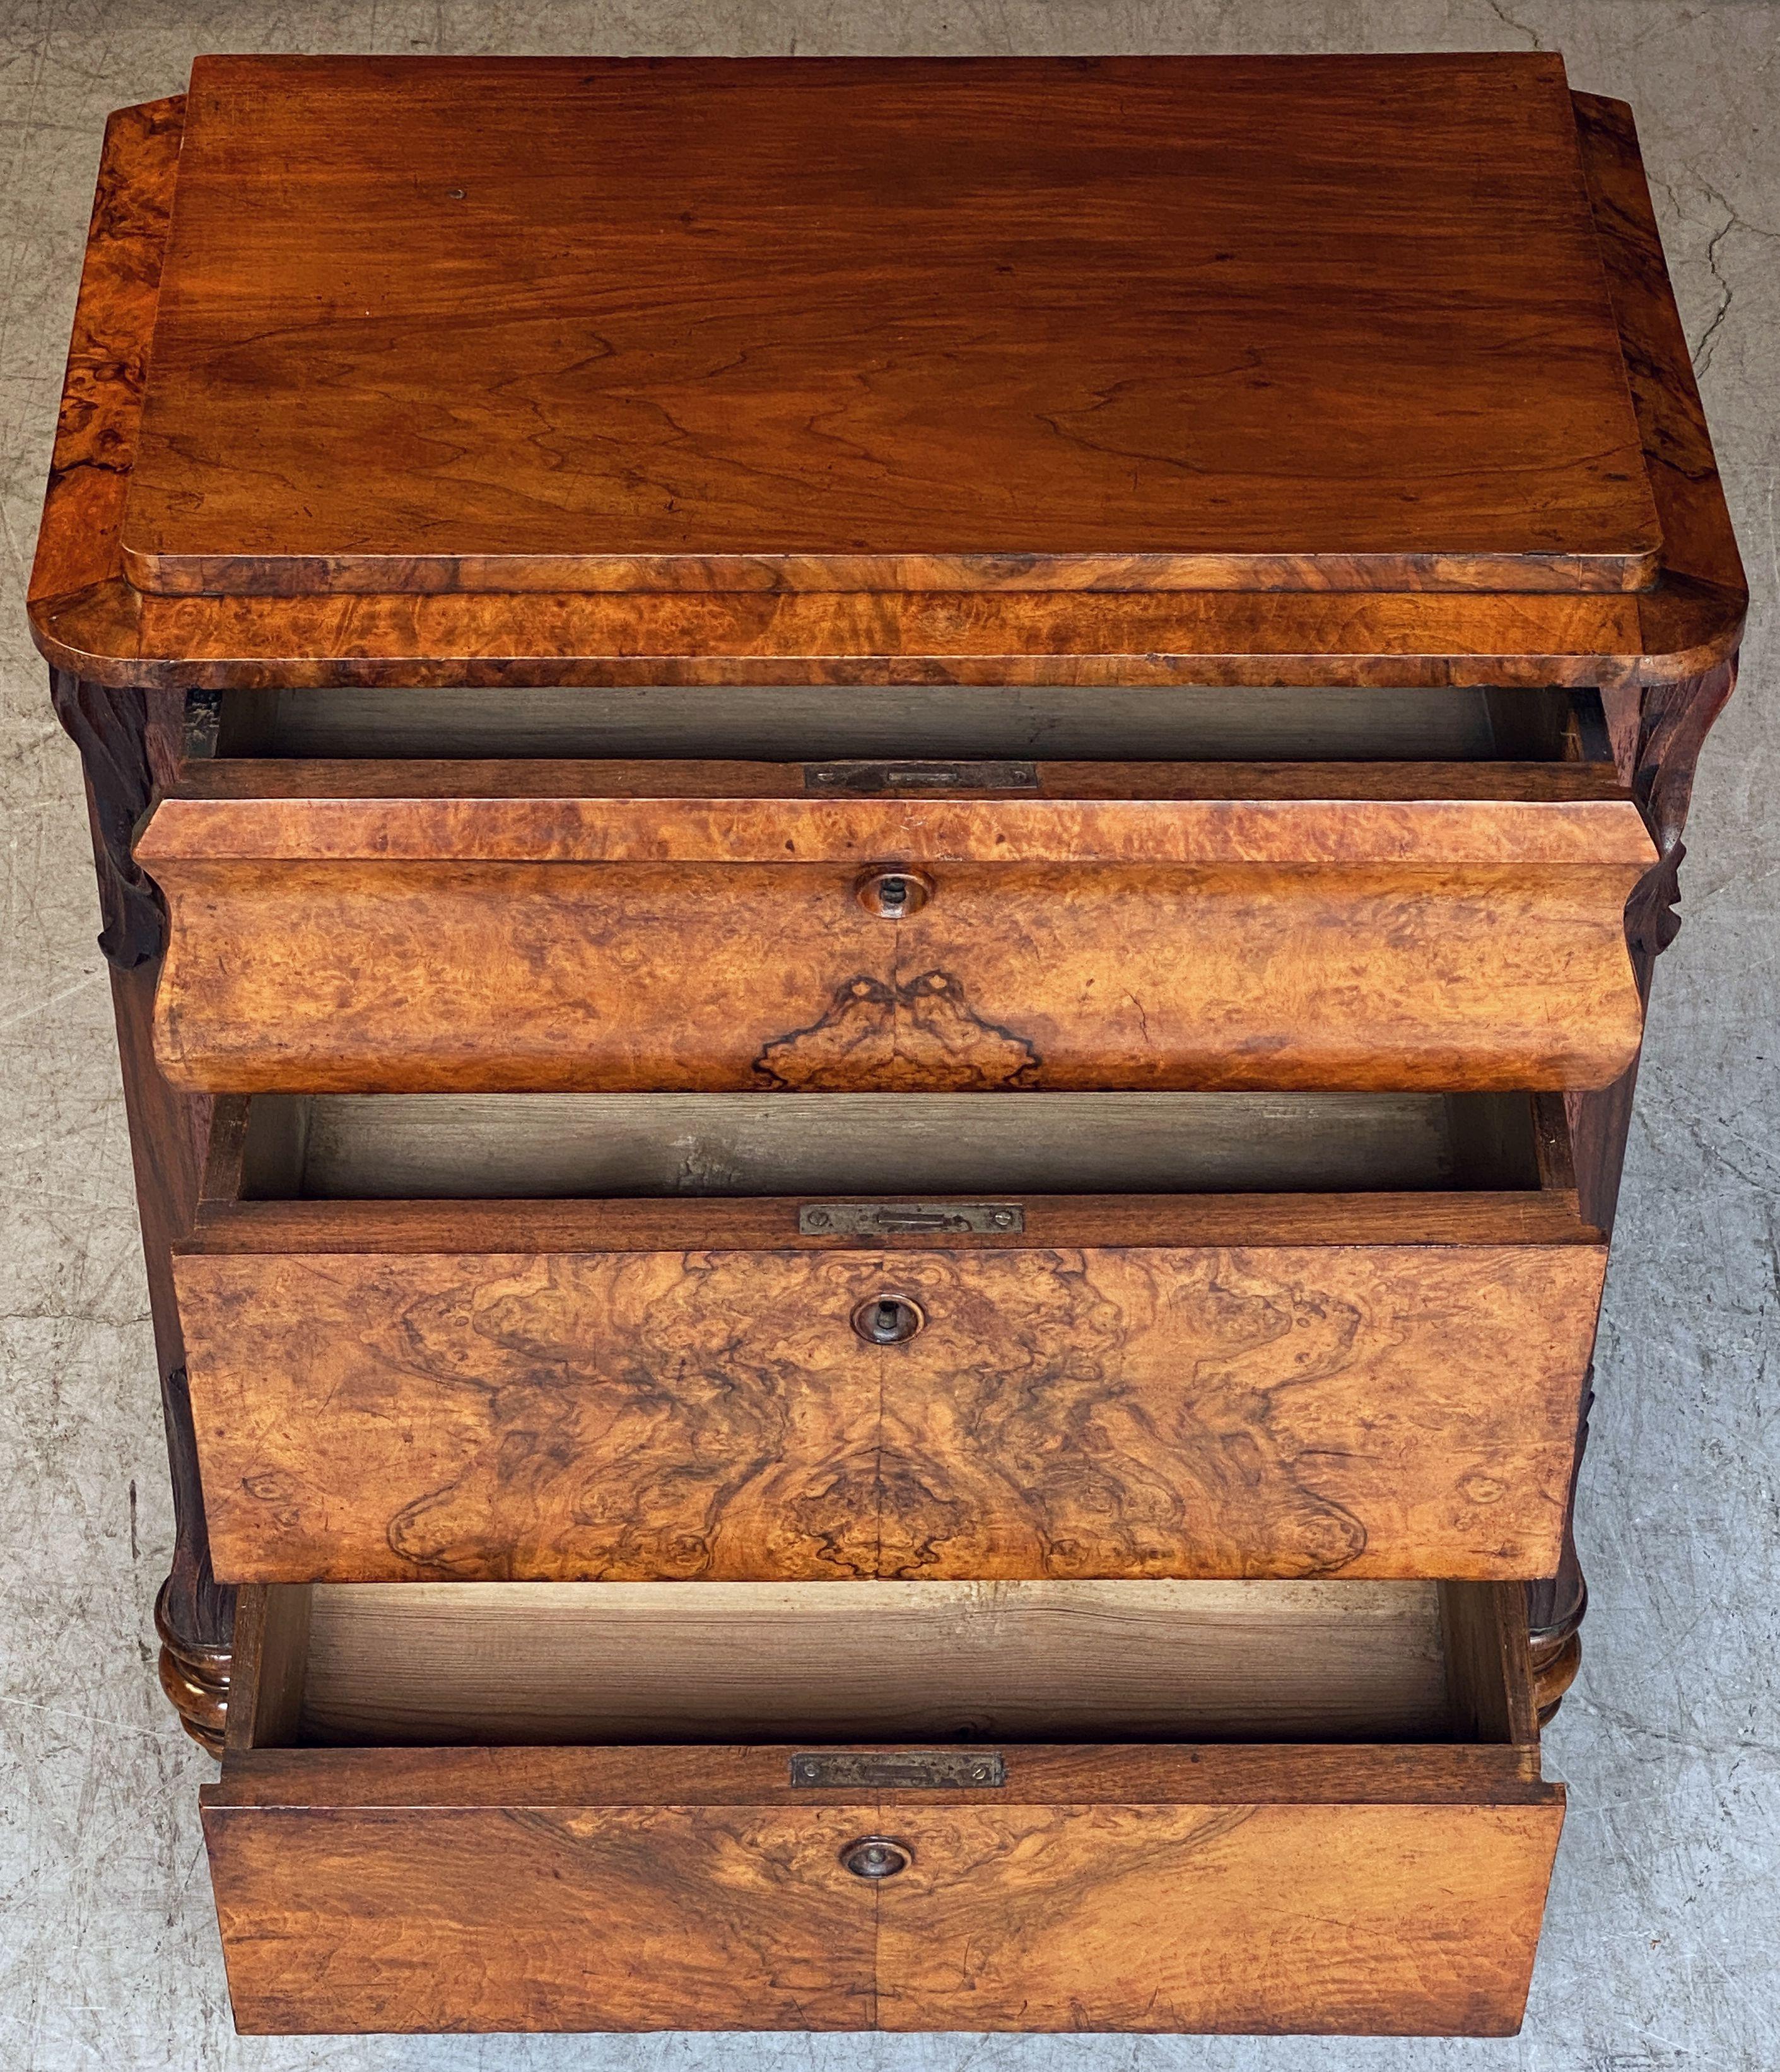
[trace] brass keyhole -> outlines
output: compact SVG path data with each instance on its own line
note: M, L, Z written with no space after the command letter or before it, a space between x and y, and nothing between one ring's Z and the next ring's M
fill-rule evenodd
M860 1838L847 1845L840 1854L842 1864L854 1876L869 1881L881 1881L899 1874L912 1864L912 1853L903 1844L879 1836Z
M872 1297L860 1304L853 1314L853 1327L860 1336L871 1344L886 1345L906 1342L922 1329L927 1319L920 1305L906 1297L893 1294Z
M859 881L855 894L867 911L886 919L902 919L919 911L933 896L933 882L922 873L907 869L886 868L873 870Z

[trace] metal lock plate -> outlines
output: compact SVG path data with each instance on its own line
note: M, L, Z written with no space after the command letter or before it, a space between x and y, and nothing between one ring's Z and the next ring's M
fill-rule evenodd
M806 1204L799 1208L800 1235L864 1236L902 1235L1007 1235L1024 1232L1024 1210L1019 1204L1003 1202L845 1202Z
M809 763L803 767L806 792L861 796L912 796L957 791L1036 791L1039 787L1036 764L1028 760L996 760L935 762L887 760Z
M794 1787L859 1790L964 1790L998 1788L1006 1784L1006 1763L1001 1753L974 1748L931 1750L911 1749L876 1752L832 1750L795 1753L790 1758L790 1782Z

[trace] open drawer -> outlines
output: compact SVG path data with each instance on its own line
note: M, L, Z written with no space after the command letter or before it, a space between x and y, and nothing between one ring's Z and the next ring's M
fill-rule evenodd
M712 2029L1513 2033L1521 2018L1562 1811L1562 1790L1541 1782L1519 1589L1485 1584L872 1584L824 1590L743 1585L294 1586L243 1592L223 1777L202 1799L236 2021L248 2032Z
M1556 1096L1141 1095L1070 1096L265 1097L219 1103L205 1202L174 1262L215 1570L234 1581L1301 1577L1533 1578L1555 1572L1606 1248L1579 1214Z
M194 762L140 833L135 853L166 898L171 938L157 1000L156 1053L176 1084L206 1092L1590 1088L1613 1081L1636 1054L1642 1013L1623 931L1626 901L1655 854L1639 812L1609 765L1590 763L820 763L231 758Z

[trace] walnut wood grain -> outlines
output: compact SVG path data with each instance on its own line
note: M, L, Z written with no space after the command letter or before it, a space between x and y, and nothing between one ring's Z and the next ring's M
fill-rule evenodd
M660 1199L210 1200L201 1204L179 1255L463 1253L499 1249L533 1254L748 1248L779 1252L931 1250L932 1235L906 1232L865 1237L798 1227L804 1198L693 1196ZM1377 1245L1470 1247L1596 1245L1602 1232L1580 1218L1575 1190L1549 1188L1535 1191L1437 1190L1415 1192L1034 1196L1019 1193L1024 1230L973 1235L973 1252L1152 1244L1165 1247Z
M231 1757L204 1813L236 2021L247 2032L520 2028L1272 2029L1504 2033L1519 2021L1563 1802L1559 1789L1517 1782L1488 1749L1013 1749L1007 1788L993 1794L815 1794L800 1804L786 1788L783 1750L255 1751ZM903 1837L914 1860L902 1876L874 1887L840 1867L841 1848L861 1832Z
M65 610L76 612L116 584L121 565L120 532L128 487L137 452L144 378L154 327L183 127L183 96L115 111L108 119L36 553L28 590L34 624Z
M1573 96L1582 160L1642 438L1645 469L1656 501L1663 538L1662 578L1638 602L1642 636L1649 653L1668 655L1668 666L1649 680L1696 675L1730 658L1747 603L1746 584L1692 364L1691 350L1673 297L1630 107L1593 94Z
M855 1577L1536 1576L1555 1568L1569 1480L1577 1388L1591 1346L1605 1252L1593 1245L1364 1246L1342 1242L1338 1199L1326 1245L1192 1248L520 1253L183 1252L177 1264L216 1560L232 1581L454 1578L821 1580ZM906 1344L863 1344L849 1322L857 1306L890 1292L914 1299L927 1322Z
M1745 613L1743 577L1726 526L1716 532L1713 560L1666 574L1644 597L1322 594L614 596L384 594L374 598L156 598L124 581L116 537L125 476L110 473L111 499L97 519L51 490L31 586L33 635L51 661L97 684L236 684L931 683L1522 684L1662 682L1701 672L1735 652ZM1666 470L1658 457L1683 434L1698 401L1628 121L1617 105L1580 96L1585 159L1628 362L1649 372L1634 384L1649 471L1665 531L1697 537L1674 504L1692 485L1703 505L1724 506L1708 451ZM109 139L101 189L129 202L96 216L75 340L84 388L70 386L64 442L99 408L132 450L154 303L136 285L158 278L183 102L175 100L119 113ZM128 150L130 131L146 128L160 139L152 154ZM78 445L58 442L58 469L77 454Z
M773 1807L851 1803L857 1791L791 1785L786 1744L519 1745L411 1748L365 1745L319 1749L285 1737L238 1742L232 1733L221 1782L207 1788L204 1803L225 1808L466 1807L498 1802L551 1808L668 1803ZM1000 1750L1025 1803L1038 1805L1278 1803L1281 1804L1531 1805L1550 1803L1554 1787L1540 1781L1537 1754L1503 1745L1442 1741L1392 1744L1141 1743L1119 1746L1117 1763L1107 1762L1108 1745L1012 1744ZM1005 1803L1005 1788L934 1792L885 1790L877 1798L882 1807ZM240 1592L244 1633L250 1630L254 1607L274 1593L251 1586Z
M577 1809L494 1807L439 1811L249 1812L207 1807L204 1823L236 2024L244 2033L506 2029L867 2029L874 2025L873 1891L841 1867L841 1848L870 1823L868 1809L644 1807Z
M1190 593L613 596L561 594L171 598L144 596L117 577L73 596L34 606L33 633L47 659L90 680L224 689L330 684L1590 684L1644 669L1677 673L1663 656L1647 656L1634 596ZM1703 642L1734 648L1743 620L1739 611L1715 627L1690 625L1688 668Z
M151 830L139 849L169 903L173 934L157 1004L158 1055L175 1083L208 1092L943 1090L1240 1088L1592 1087L1616 1079L1636 1050L1642 1022L1621 919L1637 864L938 865L935 896L909 919L890 923L861 908L852 865L184 861Z
M1637 761L1621 775L1613 761L1387 759L1367 743L1349 760L1038 760L1017 788L960 781L912 791L823 795L811 784L805 763L654 755L622 758L509 754L489 757L288 756L278 752L207 756L188 763L164 797L163 831L178 828L177 846L215 856L272 853L324 817L339 845L379 839L376 848L337 847L334 853L388 854L391 838L451 840L462 853L487 856L498 827L558 829L565 856L660 855L671 830L685 857L759 853L735 846L750 834L776 856L784 832L805 824L828 843L876 856L870 837L847 830L937 829L967 843L993 801L997 854L1016 836L1023 853L1057 856L1059 835L1103 843L1119 835L1152 845L1132 853L1252 856L1251 847L1201 847L1220 837L1226 845L1276 813L1293 845L1281 856L1310 861L1320 843L1340 853L1404 854L1423 829L1464 829L1472 841L1512 828L1518 852L1570 861L1646 854L1633 819L1575 810L1629 799ZM367 808L397 800L413 804L417 816L399 829ZM1411 816L1342 812L1353 804L1441 808ZM1539 806L1538 815L1498 812L1497 808ZM1178 801L1198 809L1182 816L1163 810ZM1388 850L1355 849L1387 838ZM1305 809L1329 802L1326 818Z
M804 60L198 59L192 72L179 190L124 542L125 573L146 592L1010 588L1637 590L1655 578L1660 537L1600 272L1561 60L1503 54L1413 58Z
M1309 2033L1513 2034L1522 2017L1561 1813L1556 1806L1454 1808L1345 1806L1326 1807L898 1810L892 1827L914 1859L907 1873L881 1889L877 1941L878 2020L882 2029Z
M136 847L174 912L174 941L161 996L162 1059L174 1078L212 1090L852 1089L1599 1084L1617 1075L1635 1047L1638 1023L1619 915L1652 850L1638 815L1606 772L1582 766L1407 766L1364 787L1352 770L1239 765L1255 797L1205 797L1211 775L1185 766L1115 766L1117 796L956 800L808 798L769 766L726 797L729 765L673 764L657 784L635 766L553 764L551 786L532 767L443 764L408 797L405 766L363 769L335 796L339 764L282 766L270 796L229 765L162 802ZM921 911L891 923L861 908L853 878L869 861L949 862Z

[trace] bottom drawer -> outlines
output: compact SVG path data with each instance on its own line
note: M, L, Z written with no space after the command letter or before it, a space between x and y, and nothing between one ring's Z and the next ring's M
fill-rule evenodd
M283 1585L242 1589L228 1751L203 1813L236 2018L243 2031L820 2029L1512 2033L1522 2015L1562 1811L1562 1790L1541 1782L1520 1590L1491 1583L861 1583L820 1587L743 1584Z

